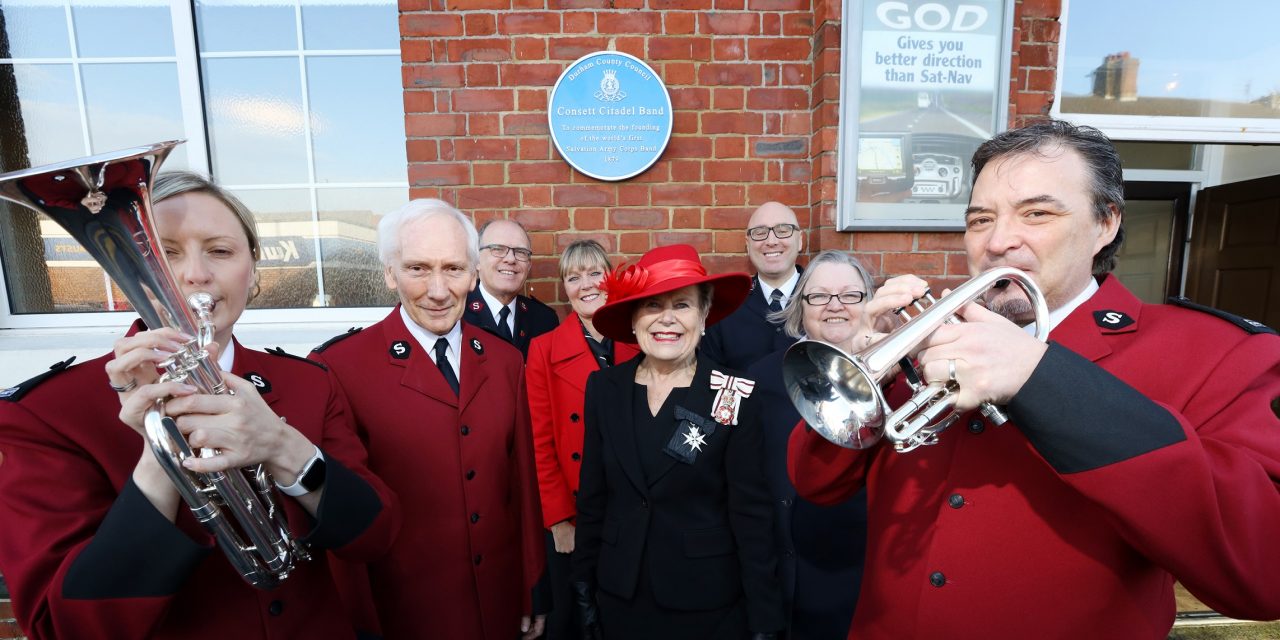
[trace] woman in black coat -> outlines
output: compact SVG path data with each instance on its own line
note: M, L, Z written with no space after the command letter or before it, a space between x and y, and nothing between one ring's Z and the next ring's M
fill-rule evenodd
M595 313L595 325L606 337L638 344L643 356L591 375L586 388L584 448L572 575L587 638L667 638L714 639L773 638L783 625L780 589L776 580L771 499L763 471L762 428L751 381L696 354L703 330L735 309L749 293L750 277L740 273L708 276L692 246L676 245L652 249L636 265L616 271L605 282L610 302Z

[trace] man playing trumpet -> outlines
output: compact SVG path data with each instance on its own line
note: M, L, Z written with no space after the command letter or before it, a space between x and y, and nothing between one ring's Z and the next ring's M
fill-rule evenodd
M941 326L919 344L918 360L924 380L958 385L957 408L966 413L934 444L903 455L883 444L863 450L839 449L808 428L796 428L789 441L789 473L801 496L819 503L836 503L866 486L869 492L869 533L864 582L849 637L1045 638L1078 637L1166 638L1173 621L1175 578L1211 607L1228 616L1258 619L1280 618L1280 592L1268 585L1280 566L1273 540L1280 539L1280 426L1272 405L1280 392L1280 339L1261 325L1211 310L1142 303L1111 274L1123 235L1123 186L1119 157L1110 140L1094 129L1053 121L1003 133L979 147L973 159L975 177L964 237L971 275L1004 265L1024 270L1039 286L1049 307L1049 342L1039 342L1022 325L1033 319L1027 294L1018 287L994 288L960 311L965 323ZM872 321L924 294L924 281L906 276L889 281L866 308ZM1010 421L999 429L974 409L983 401L1005 406ZM886 391L894 407L910 392L899 379Z

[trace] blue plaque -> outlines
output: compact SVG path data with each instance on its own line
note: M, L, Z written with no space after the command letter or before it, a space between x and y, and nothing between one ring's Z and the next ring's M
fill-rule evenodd
M592 178L612 181L623 180L640 174L656 162L670 140L673 119L671 99L664 84L647 64L632 55L618 52L602 51L589 54L577 60L564 71L553 87L548 107L548 118L552 139L561 156L576 170Z

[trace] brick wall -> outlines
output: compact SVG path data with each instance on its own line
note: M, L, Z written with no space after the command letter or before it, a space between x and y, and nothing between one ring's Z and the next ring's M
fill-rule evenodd
M405 113L411 190L413 197L439 197L474 215L479 223L499 216L517 219L531 231L536 258L530 278L532 292L545 301L561 301L555 260L562 247L580 238L597 238L618 258L633 258L655 245L682 242L697 246L712 270L749 269L742 230L754 207L773 199L795 208L807 235L807 250L850 249L879 274L915 273L945 287L967 279L961 241L957 233L835 232L836 157L839 111L841 0L400 0ZM675 109L672 141L661 159L641 176L619 183L600 182L574 172L555 152L547 130L545 110L551 86L569 63L586 53L608 49L629 53L649 63L667 84ZM1053 94L1060 0L1016 0L1009 122L1016 124L1046 116Z

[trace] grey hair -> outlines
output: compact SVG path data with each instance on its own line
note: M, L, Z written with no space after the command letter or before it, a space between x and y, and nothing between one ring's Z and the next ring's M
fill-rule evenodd
M780 311L770 313L767 317L772 322L782 324L784 331L793 338L802 338L806 335L803 326L803 302L800 298L805 294L807 286L812 276L820 265L827 264L845 265L853 268L857 272L866 293L864 302L873 296L874 288L873 280L869 272L856 257L843 251L827 250L816 255L809 263L799 278L788 304Z
M562 281L570 271L600 265L607 273L611 266L607 252L601 244L594 240L580 240L572 243L564 250L559 260L559 274Z
M400 208L383 216L377 226L377 237L379 259L383 265L389 267L400 257L400 232L404 225L415 221L424 220L440 215L450 216L462 226L467 237L467 254L471 269L476 270L479 260L479 235L471 219L459 210L439 199L429 198L412 200Z
M157 204L171 198L190 193L200 193L211 196L223 203L237 218L246 235L255 263L261 258L261 242L253 213L244 203L229 191L214 183L210 178L192 171L170 171L158 175L151 189L152 203Z
M1115 239L1093 256L1093 275L1109 274L1116 266L1116 254L1125 239L1123 216L1125 208L1123 177L1120 156L1111 140L1096 128L1076 125L1060 120L1049 120L1002 132L978 147L972 158L973 177L974 183L987 163L1004 158L1027 154L1048 157L1063 148L1075 150L1082 159L1090 175L1090 195L1095 215L1099 222L1105 222L1112 214L1112 205L1121 219Z

